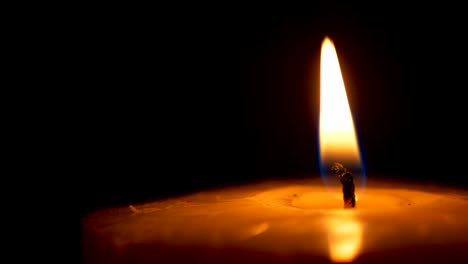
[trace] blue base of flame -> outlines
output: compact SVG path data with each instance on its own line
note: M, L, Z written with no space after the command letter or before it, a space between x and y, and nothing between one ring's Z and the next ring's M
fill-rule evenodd
M344 165L351 173L353 176L356 190L363 191L367 183L367 177L362 163L356 166L353 166L344 162L337 161ZM342 185L339 179L336 175L331 174L330 169L331 166L334 161L327 162L319 159L320 167L320 175L322 180L327 187L337 187Z
M352 163L348 163L342 160L323 160L320 154L320 145L317 152L317 154L319 167L320 171L320 175L322 180L327 187L328 188L341 186L340 182L336 175L331 174L330 169L333 162L338 162L344 165L346 169L350 171L353 176L356 190L356 192L363 192L367 184L367 174L365 170L365 161L364 156L362 152L360 152L360 163L358 164ZM360 149L362 149L360 145Z

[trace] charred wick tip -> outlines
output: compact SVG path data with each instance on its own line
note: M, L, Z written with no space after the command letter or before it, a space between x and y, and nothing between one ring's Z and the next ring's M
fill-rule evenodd
M331 167L331 173L337 175L342 185L343 196L344 204L344 208L354 208L356 204L355 195L355 189L354 180L352 175L351 172L346 169L341 163L335 162L334 162Z

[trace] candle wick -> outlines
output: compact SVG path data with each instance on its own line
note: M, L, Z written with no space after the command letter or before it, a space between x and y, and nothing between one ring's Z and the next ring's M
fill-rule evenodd
M356 204L355 193L355 189L354 180L352 175L350 171L346 169L343 165L337 162L334 162L331 167L331 172L336 175L337 175L342 185L343 196L344 204L344 208L354 208Z

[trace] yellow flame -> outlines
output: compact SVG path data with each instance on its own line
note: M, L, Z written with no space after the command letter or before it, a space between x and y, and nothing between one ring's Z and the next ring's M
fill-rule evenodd
M333 43L330 38L326 37L323 42L321 50L320 79L320 120L319 124L320 154L322 161L334 161L360 163L360 158L357 140L353 121L342 76L337 54Z
M344 211L343 214L332 216L328 221L328 236L329 252L330 260L334 262L350 262L354 260L360 251L362 238L362 227L360 223L352 218L351 215L346 214Z

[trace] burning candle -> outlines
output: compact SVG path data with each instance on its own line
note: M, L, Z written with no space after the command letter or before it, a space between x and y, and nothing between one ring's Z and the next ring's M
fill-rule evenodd
M321 70L320 144L321 178L276 180L212 190L140 204L104 209L90 213L82 218L83 242L83 258L85 263L289 263L345 262L366 263L395 263L400 261L415 263L451 263L468 259L468 210L468 193L462 189L405 182L377 181L367 183L364 168L361 161L359 146L335 48L331 40L327 37L322 44ZM348 187L330 170L334 162L339 162L349 171L352 178L355 206L344 209Z

